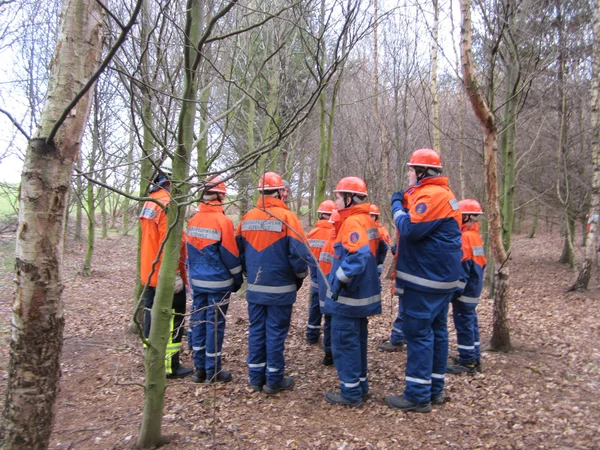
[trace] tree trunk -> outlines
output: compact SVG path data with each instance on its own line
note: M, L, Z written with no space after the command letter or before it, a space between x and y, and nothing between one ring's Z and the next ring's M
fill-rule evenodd
M75 223L74 240L82 240L82 212L83 182L83 177L79 174L76 179L76 195L74 196L76 213ZM78 157L77 166L80 172L81 172L83 168L82 161L81 157Z
M462 20L461 35L461 54L462 70L465 86L470 98L475 114L485 129L484 164L486 179L486 193L489 227L489 240L497 269L496 276L496 290L494 298L494 314L491 346L493 350L507 351L511 349L508 315L509 281L509 272L507 256L502 239L502 224L498 194L497 169L497 126L496 121L481 91L474 73L472 58L472 42L470 0L461 0L461 16Z
M441 155L440 122L439 112L438 89L438 81L437 77L438 65L438 44L439 22L439 5L438 0L432 0L434 11L434 21L432 31L431 56L432 60L431 72L431 85L430 85L432 100L433 126L433 149L437 151Z
M537 231L538 221L538 207L536 206L535 205L534 209L532 222L530 231L528 235L529 240L530 239L534 238Z
M65 0L62 10L61 32L54 57L47 99L36 134L28 144L21 181L20 205L16 247L16 290L12 310L12 328L5 402L2 421L0 445L3 449L48 448L54 417L54 406L60 379L60 360L64 322L62 298L63 285L61 276L63 245L63 236L71 177L90 109L91 98L88 91L64 120L52 140L46 141L65 110L94 71L100 58L101 44L100 32L103 16L99 3L87 0Z

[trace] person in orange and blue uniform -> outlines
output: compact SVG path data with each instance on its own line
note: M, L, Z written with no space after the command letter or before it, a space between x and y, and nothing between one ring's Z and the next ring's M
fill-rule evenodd
M301 287L308 270L308 263L312 257L307 245L305 236L298 218L281 199L282 192L285 187L280 176L272 172L266 172L259 180L258 189L261 194L256 207L243 216L237 230L237 241L243 269L247 276L247 297L249 318L248 361L249 380L252 390L263 391L269 395L294 388L294 377L284 377L285 366L284 351L285 341L289 330L293 305L296 300L296 291Z
M193 378L193 382L228 382L232 380L232 372L221 369L222 349L226 324L226 317L231 293L239 290L243 283L242 269L235 237L233 221L224 214L223 205L227 192L225 183L218 176L205 184L206 188L196 213L188 223L186 232L189 274L193 293L193 300L191 316L192 344L195 372Z
M459 205L462 215L462 246L463 256L462 260L464 288L462 292L458 292L452 300L453 317L457 338L459 356L455 359L456 365L448 365L446 373L455 374L467 373L472 374L481 370L480 357L480 337L476 310L483 286L486 261L482 238L480 237L478 218L483 212L481 206L477 200L471 199L460 200Z
M166 210L171 200L170 191L172 172L169 166L163 164L154 179L149 190L149 196L156 201L146 201L140 214L141 235L140 254L140 279L144 287L144 325L143 329L144 337L149 337L151 324L151 315L162 258L161 247L166 238L168 225ZM182 245L176 279L176 283L172 305L172 318L170 327L171 331L166 350L165 367L167 378L182 378L192 374L193 370L182 366L180 362L180 350L183 333L182 328L186 310L186 301L185 282L187 278L185 260L185 245L182 239Z
M320 336L322 314L320 309L319 302L318 263L321 252L325 244L330 237L333 225L329 220L332 213L336 206L332 200L326 200L321 202L317 210L318 216L318 220L314 227L307 235L308 242L311 252L314 257L310 264L311 282L311 301L309 307L309 312L306 333L306 340L309 345L317 344ZM327 353L328 344L324 343Z
M367 355L368 317L381 313L381 286L377 267L382 263L379 234L375 223L369 214L371 206L366 202L367 194L367 187L364 181L357 177L347 177L340 180L334 190L340 221L335 223L336 231L333 265L328 279L330 287L325 300L324 313L331 315L331 329L332 349L334 364L340 379L340 393L326 392L325 399L328 403L356 407L361 407L369 392Z
M458 202L448 186L448 178L441 176L442 165L439 154L431 149L419 149L413 153L408 164L409 188L405 191L396 192L391 199L393 217L400 236L396 269L396 291L402 291L402 304L404 315L403 331L407 342L406 385L402 396L385 396L385 402L389 407L401 410L425 413L430 412L432 403L439 404L443 402L443 392L448 354L448 338L447 319L449 303L457 291L461 290L461 215Z

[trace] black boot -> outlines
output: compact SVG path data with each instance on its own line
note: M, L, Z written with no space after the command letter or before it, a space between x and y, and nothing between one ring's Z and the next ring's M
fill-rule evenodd
M472 375L476 373L477 371L477 367L476 369L475 363L471 363L467 364L448 365L445 373L452 374L461 374L466 373Z
M232 371L222 370L221 371L211 377L207 377L205 381L205 384L210 384L218 382L221 383L226 383L231 381L232 379Z
M193 376L192 381L195 383L202 383L205 381L206 377L206 373L204 369L196 368Z
M269 395L273 395L283 391L290 390L294 387L295 383L294 378L290 376L291 377L284 377L278 384L274 385L268 385L270 384L265 385L263 389L265 393Z
M326 366L330 366L334 364L333 357L331 352L326 352L323 359L322 364Z
M326 392L325 399L328 403L332 404L336 404L350 407L357 408L362 406L362 399L354 401L346 398L341 395L341 393Z
M385 396L384 402L391 408L400 410L406 412L410 412L427 413L431 412L431 402L421 404L413 402L407 399L403 396Z

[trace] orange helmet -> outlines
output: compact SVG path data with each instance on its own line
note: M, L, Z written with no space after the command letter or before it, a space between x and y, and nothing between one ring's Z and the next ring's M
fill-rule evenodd
M380 215L380 209L377 205L373 204L371 204L370 207L370 214L376 215Z
M331 223L335 223L340 221L341 219L341 217L337 209L333 209L332 213L329 219L330 224Z
M273 172L266 172L259 178L258 189L259 191L270 190L274 190L283 189L285 186L281 177L277 174Z
M215 177L209 181L205 181L205 188L207 193L221 193L225 194L227 193L225 184L219 176Z
M333 191L334 193L338 192L342 193L344 192L362 195L367 196L367 187L365 182L361 178L357 177L345 177L340 180L337 185L335 190Z
M319 206L317 211L318 213L331 214L336 207L336 205L334 201L330 200L326 200L322 202L321 202Z
M442 169L441 159L439 154L435 150L431 149L418 149L412 153L411 157L407 165L409 166L430 167L428 168Z
M480 204L477 200L473 199L466 199L459 201L459 207L462 213L465 214L475 215L479 215L483 214L482 208Z

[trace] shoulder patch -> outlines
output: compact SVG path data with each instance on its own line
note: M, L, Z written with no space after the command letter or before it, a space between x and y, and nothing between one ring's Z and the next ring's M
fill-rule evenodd
M457 210L459 209L459 205L458 201L454 198L449 201L450 205L453 210Z
M427 209L427 205L424 203L420 203L416 205L415 209L416 213L421 214L425 213Z
M356 243L359 239L359 233L357 232L352 232L350 235L349 239L351 243Z

